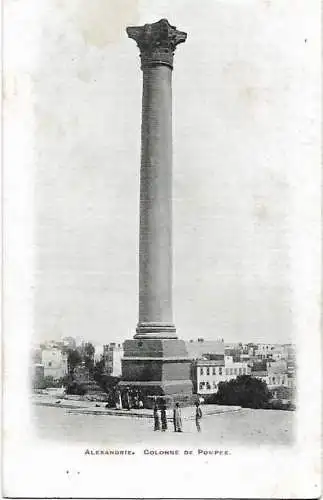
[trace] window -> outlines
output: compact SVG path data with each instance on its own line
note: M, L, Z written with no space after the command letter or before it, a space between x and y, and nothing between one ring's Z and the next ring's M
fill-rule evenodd
M204 371L202 367L200 369L200 375L204 375Z
M206 389L209 390L211 389L210 383L208 381L206 384Z
M233 373L233 369L231 367L230 371L230 375L234 374Z
M206 371L206 375L210 375L210 368L207 368Z
M241 376L242 372L242 368L239 368L239 373Z
M214 376L216 374L216 370L214 366L213 368L212 373Z
M219 374L222 375L222 367L220 367L219 370Z
M52 366L52 362L50 360L48 363L49 368L50 367Z
M203 390L204 383L202 382L200 382L199 386L199 390Z
M229 370L227 367L225 370L225 374L228 375L229 375Z

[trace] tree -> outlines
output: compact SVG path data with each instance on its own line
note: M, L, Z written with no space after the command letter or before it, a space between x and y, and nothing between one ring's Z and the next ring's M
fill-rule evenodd
M106 373L105 369L105 365L103 355L100 360L95 363L93 371L93 377L95 381L99 384L103 391L110 393L115 389L120 379L117 377L112 376Z
M215 397L215 402L228 405L235 405L250 408L266 408L271 395L266 383L259 379L252 377L249 375L242 375L227 382L221 382L219 385L218 391Z
M67 394L81 395L81 396L85 394L86 393L86 389L83 384L80 383L74 380L72 380L67 386L66 388Z
M73 372L77 366L81 364L82 360L82 357L79 351L77 350L69 350L68 353L68 369L69 373L73 373Z
M44 376L38 377L34 380L33 381L33 388L36 389L45 389L51 387L51 388L55 387L56 388L61 387L62 383L62 379L54 379L53 376L49 375L50 376Z
M83 356L86 357L90 358L94 358L95 349L92 343L88 342L84 344L84 352Z
M94 359L95 349L93 345L89 342L88 342L83 346L82 353L82 357L85 365L88 369L90 374L93 374L94 364Z

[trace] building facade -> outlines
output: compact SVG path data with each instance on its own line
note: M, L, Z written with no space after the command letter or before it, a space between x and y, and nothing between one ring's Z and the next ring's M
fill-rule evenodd
M232 356L226 356L223 361L217 360L200 360L196 361L195 366L196 388L196 392L200 395L208 395L215 394L218 390L219 383L228 381L236 378L240 375L250 375L251 370L247 363L243 362L234 362Z
M54 380L64 377L68 372L68 363L67 361L68 357L66 353L62 352L60 348L54 347L49 347L42 350L42 364L44 368L44 377L52 376Z
M267 385L268 389L271 390L275 389L280 386L288 387L289 383L288 382L288 377L287 373L271 373L267 371L258 371L256 372L252 372L252 376L259 379L264 381Z
M116 377L120 377L122 372L122 366L121 361L123 357L124 353L123 345L118 343L113 343L103 346L103 354L104 364L105 370L108 375Z

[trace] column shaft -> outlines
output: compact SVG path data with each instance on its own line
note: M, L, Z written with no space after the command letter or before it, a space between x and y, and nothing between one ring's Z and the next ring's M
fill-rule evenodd
M139 314L138 333L176 336L172 315L172 90L171 86L172 72L171 67L159 65L159 66L143 68L142 134L141 168L140 181L140 234L139 267Z

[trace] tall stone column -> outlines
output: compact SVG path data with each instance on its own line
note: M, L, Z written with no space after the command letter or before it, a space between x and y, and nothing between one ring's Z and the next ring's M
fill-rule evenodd
M135 40L140 50L141 64L143 79L140 188L140 235L139 258L139 318L134 339L124 341L124 356L122 360L122 380L119 386L139 390L148 406L156 395L164 398L168 404L177 401L191 401L192 383L190 379L190 362L188 358L185 342L177 338L172 311L172 81L173 59L176 46L186 40L186 33L180 32L164 18L158 22L138 27L127 27L127 35Z
M140 246L139 255L139 319L136 338L177 338L172 313L172 76L174 52L177 44L185 42L187 35L169 24L167 20L163 19L158 22L140 27L127 27L128 36L136 41L140 50L141 66L143 73L141 173L140 174Z

